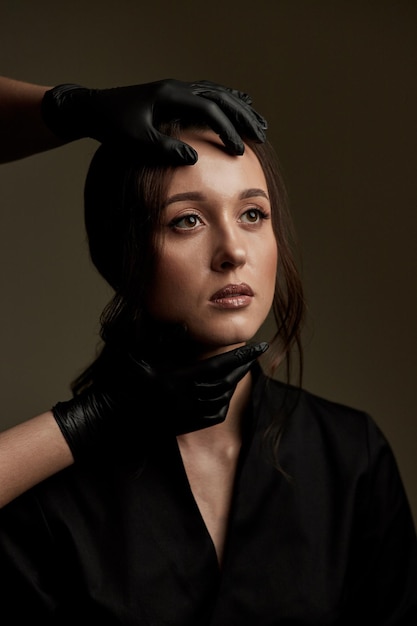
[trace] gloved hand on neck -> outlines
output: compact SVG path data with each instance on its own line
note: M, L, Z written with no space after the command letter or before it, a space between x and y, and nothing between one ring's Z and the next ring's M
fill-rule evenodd
M126 437L146 437L149 432L165 432L174 436L210 427L225 421L230 401L237 385L249 370L254 361L268 349L266 341L253 345L247 345L206 359L175 367L170 358L167 366L162 366L160 361L154 365L128 352L111 350L105 355L95 382L80 394L65 402L60 402L53 407L52 411L76 461L89 457L95 449L102 453L111 449L112 441L123 440L125 431Z

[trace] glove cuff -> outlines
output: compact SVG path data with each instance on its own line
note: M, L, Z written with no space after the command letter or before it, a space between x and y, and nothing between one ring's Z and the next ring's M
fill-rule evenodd
M57 403L51 409L54 417L70 449L75 461L79 461L91 456L91 451L100 448L109 437L108 429L111 425L111 415L113 408L109 398L103 394L96 394L89 389L67 401Z

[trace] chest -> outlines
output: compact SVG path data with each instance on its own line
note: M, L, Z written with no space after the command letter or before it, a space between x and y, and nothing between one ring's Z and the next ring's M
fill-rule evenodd
M72 522L65 571L72 605L75 597L89 597L94 615L118 616L123 606L125 624L151 624L228 626L236 622L241 626L277 626L280 616L301 625L331 624L335 608L339 605L346 571L342 553L334 554L334 544L345 547L349 555L349 527L345 528L346 535L335 537L328 532L333 500L330 493L325 505L316 511L317 491L312 487L310 470L304 482L301 476L296 489L267 464L260 461L259 455L243 454L234 457L196 462L183 446L168 446L157 450L141 474L110 483L104 480L101 488L87 489L83 515L89 517L91 534L87 533L85 525L78 526L79 501L75 510L61 510L62 525ZM331 519L331 528L343 528ZM74 580L80 586L79 593L74 588ZM317 514L326 510L326 518ZM320 489L321 502L325 495Z
M231 508L236 471L240 446L237 444L218 454L214 453L208 449L200 455L194 453L193 449L183 445L179 442L179 448L183 465L191 491L203 521L213 543L219 564L222 563L224 548L227 532L229 516Z

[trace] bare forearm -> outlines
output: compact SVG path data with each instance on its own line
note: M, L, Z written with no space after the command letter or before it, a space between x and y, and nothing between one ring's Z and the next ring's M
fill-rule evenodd
M0 508L28 489L46 478L72 464L73 458L70 450L51 412L48 411L0 433Z
M41 116L41 104L44 94L50 87L32 84L0 76L0 164L26 157L62 145L64 142L56 137L47 127L44 123Z

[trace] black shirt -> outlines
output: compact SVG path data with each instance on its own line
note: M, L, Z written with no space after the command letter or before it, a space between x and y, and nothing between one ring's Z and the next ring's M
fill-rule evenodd
M296 392L277 381L268 379L255 368L256 380L252 395L252 413L240 454L222 568L218 564L215 549L192 494L175 437L160 435L140 450L131 441L124 458L99 459L89 465L79 463L51 477L0 510L0 582L2 624L29 624L39 620L43 626L75 624L77 620L93 619L104 625L179 626L318 626L322 625L417 626L417 540L411 512L392 450L375 422L365 413L302 391L284 432L278 452L283 472L273 466L264 446L264 433L286 391Z

